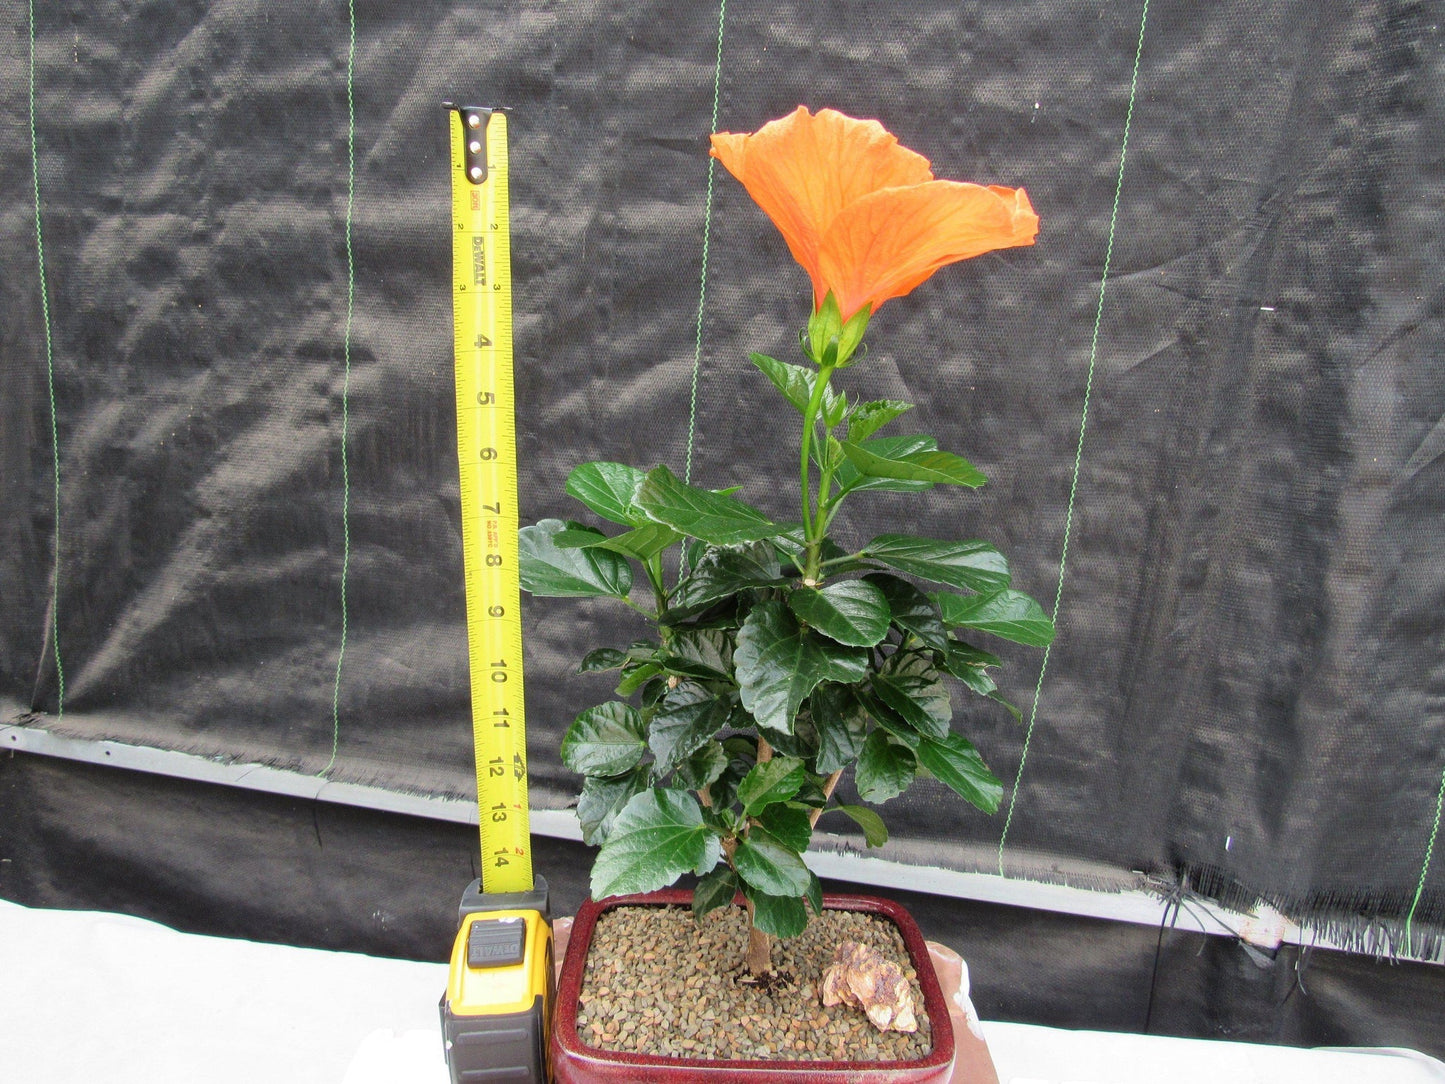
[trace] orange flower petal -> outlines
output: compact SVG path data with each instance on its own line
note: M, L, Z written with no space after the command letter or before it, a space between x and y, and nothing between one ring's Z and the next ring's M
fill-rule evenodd
M932 181L903 188L891 188L867 194L841 210L829 227L819 248L815 289L819 279L835 292L844 320L867 304L875 310L884 300L905 295L944 265L1000 249L1034 244L1039 221L1024 190L947 181Z
M827 108L814 115L801 105L792 114L769 123L752 135L721 133L712 136L712 153L740 182L781 231L794 257L812 278L817 302L821 301L829 288L819 269L819 250L832 223L844 208L872 192L891 187L920 184L934 178L927 159L906 148L876 120L858 120Z

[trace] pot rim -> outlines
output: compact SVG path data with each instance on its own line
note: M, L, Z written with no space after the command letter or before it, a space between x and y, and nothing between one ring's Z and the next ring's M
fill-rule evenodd
M929 1053L917 1059L877 1061L695 1058L641 1054L589 1046L577 1033L575 1021L581 994L587 954L598 918L609 909L627 906L690 906L694 892L688 889L670 888L653 892L584 900L575 917L557 992L557 1011L552 1025L553 1039L561 1052L572 1058L647 1068L716 1069L731 1066L744 1069L791 1067L817 1074L855 1072L862 1068L899 1071L937 1069L952 1063L955 1054L953 1029L947 1003L931 961L926 942L915 920L903 906L886 898L849 893L824 894L824 909L864 912L889 919L899 931L915 971L930 1024L933 1046Z

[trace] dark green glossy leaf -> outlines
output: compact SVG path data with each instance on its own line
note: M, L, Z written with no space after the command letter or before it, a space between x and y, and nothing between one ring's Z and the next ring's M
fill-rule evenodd
M758 725L754 722L760 735L765 738L776 753L802 760L809 760L817 754L817 735L807 710L803 707L795 718L793 731L791 734L764 726Z
M744 883L743 891L754 907L754 923L758 929L774 937L785 939L795 937L807 929L808 917L802 898L787 896L774 896L759 891Z
M617 554L590 549L561 549L552 542L553 536L568 528L559 520L548 519L520 530L520 587L533 595L549 597L586 597L609 596L626 598L632 586L632 573L627 561Z
M758 815L758 822L765 831L784 846L800 854L807 849L812 836L812 826L809 814L805 809L788 804L778 803L769 806Z
M665 525L658 523L647 523L642 526L616 536L599 538L585 543L587 547L601 548L640 560L647 560L681 540L683 536ZM559 537L558 544L563 545Z
M882 847L888 841L888 831L880 815L867 807L849 804L841 804L830 808L828 812L836 810L843 813L855 821L863 831L867 848Z
M894 400L878 400L860 404L854 410L849 420L848 431L848 440L855 445L860 444L878 430L905 412L913 408L913 404Z
M681 582L674 591L673 604L678 607L694 610L744 590L781 584L785 582L774 547L764 541L737 547L709 548L695 564L692 574Z
M598 515L620 525L636 527L646 522L646 518L633 505L633 497L646 472L634 467L615 462L593 462L580 465L570 473L565 486L566 492L581 502Z
M777 360L758 353L752 353L749 360L777 387L800 414L805 413L815 385L816 373L811 369ZM837 402L839 395L830 387L825 389L822 409L824 414L838 410Z
M891 708L921 734L941 738L948 733L952 718L952 707L947 687L930 659L920 652L901 652L892 657L882 672L873 675L870 684L880 700Z
M862 679L867 667L867 650L842 646L801 628L781 602L761 602L751 611L738 634L734 662L743 704L762 725L790 732L799 707L815 687L822 681L848 683Z
M726 725L733 705L730 697L716 695L696 683L683 682L665 696L650 721L648 743L656 760L656 769L659 775L666 774L694 753Z
M785 896L801 896L808 890L810 873L799 854L774 838L764 830L754 827L745 838L739 841L733 856L733 864L743 881L754 889L770 895Z
M922 737L914 726L875 695L871 694L863 694L860 699L864 702L870 716L887 734L908 748L915 749Z
M845 686L831 683L818 685L809 698L809 713L818 737L818 751L814 766L819 773L828 774L846 767L856 759L863 746L867 730L868 714L852 691Z
M977 487L986 484L986 478L966 460L952 453L939 450L919 451L893 457L887 457L877 454L876 450L845 441L841 443L843 452L860 474L866 477L916 481Z
M690 789L699 790L707 788L721 776L728 766L728 756L718 742L709 740L678 765L674 778L677 783Z
M906 790L916 773L917 761L912 751L893 741L882 731L874 730L869 735L859 756L855 776L855 783L859 795L863 800L873 803L882 803Z
M938 606L911 582L890 574L878 572L867 575L864 579L882 591L888 603L892 623L918 637L921 642L934 650L947 651L950 645L946 627L942 622Z
M651 765L642 765L633 771L615 778L587 778L578 800L577 812L584 840L589 845L595 846L605 842L615 818L633 796L647 788L652 782Z
M629 696L663 671L661 666L654 662L648 662L625 669L615 691L618 696Z
M996 667L1002 665L1001 659L997 656L950 637L944 666L952 673L957 673L955 668L972 667Z
M623 651L613 648L598 648L588 653L579 664L577 673L604 672L621 668L628 660L629 656Z
M739 888L739 883L735 872L725 864L721 864L699 880L695 888L692 904L693 917L700 919L709 912L732 903Z
M635 503L651 519L684 534L718 545L727 545L764 539L779 533L780 528L759 511L733 498L689 485L676 478L666 466L658 466L646 475L636 494Z
M1010 577L1008 563L1003 554L990 544L976 540L960 542L925 538L899 534L885 534L875 538L864 547L864 555L901 571L931 581L982 592L992 592L1008 586ZM949 620L945 611L943 622L947 625L960 624Z
M552 536L551 542L560 549L569 549L586 548L607 540L606 536L599 530L569 521L566 527Z
M630 705L614 701L591 708L578 715L563 738L561 745L561 758L564 765L575 772L590 776L613 777L629 771L638 765L647 746L643 721L639 712Z
M992 696L997 690L997 684L984 668L977 666L962 666L955 669L949 667L949 671L971 690L983 696Z
M833 479L842 493L870 490L883 490L897 492L915 492L930 489L934 483L930 481L871 477L863 474L845 456ZM906 435L872 439L857 445L866 451L885 459L893 459L937 450L937 441L925 434Z
M799 790L805 780L805 770L801 761L791 757L781 756L754 765L738 787L738 799L742 802L746 816L756 816L769 805L791 799Z
M652 891L673 884L681 875L698 869L711 870L721 856L719 840L704 822L699 804L691 792L653 788L634 795L613 823L610 834L595 859L591 876L591 893L595 900L614 895Z
M805 901L811 909L815 917L821 916L823 908L823 892L821 882L816 874L812 874L809 887L804 897Z
M689 628L676 631L669 640L661 661L668 669L706 678L730 678L732 672L733 638L728 631L720 629L697 629Z
M789 596L789 605L798 619L839 643L857 647L870 647L882 641L889 627L890 613L887 599L879 588L865 580L843 580L826 584L819 588L802 587L795 590Z
M1018 590L1000 590L991 594L976 596L959 596L942 592L932 596L939 604L945 624L951 627L966 627L988 632L1011 641L1032 646L1046 646L1054 640L1054 627L1052 622L1035 600Z
M917 750L917 762L936 778L969 802L985 812L992 813L997 810L1003 791L1002 784L988 768L973 745L960 735L951 732L944 740L924 738Z

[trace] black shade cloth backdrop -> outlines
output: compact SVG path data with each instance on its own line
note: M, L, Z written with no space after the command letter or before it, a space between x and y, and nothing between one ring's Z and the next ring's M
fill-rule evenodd
M592 457L671 466L786 518L787 454L796 422L745 359L751 349L786 357L806 311L806 278L737 183L707 162L716 75L721 129L744 132L803 103L881 119L944 177L1026 186L1043 221L1039 244L951 268L874 318L868 361L840 375L846 389L919 403L911 419L990 476L981 492L932 492L907 513L918 534L988 538L1011 556L1016 584L1052 608L1069 526L1057 639L1040 682L1040 652L1001 643L1003 692L1035 721L1028 731L986 700L956 698L957 722L1016 793L1002 857L1003 816L984 818L925 782L883 810L895 835L884 857L1112 887L1145 870L1235 903L1262 897L1346 936L1413 929L1420 950L1445 921L1445 860L1426 866L1445 762L1441 512L1445 499L1445 142L1445 56L1438 22L1423 2L1152 4L1110 3L752 3L580 3L286 5L169 3L39 3L32 18L39 222L31 169L30 24L13 10L3 50L3 139L0 698L4 716L58 732L272 764L424 794L470 795L472 785L450 351L446 98L511 106L513 256L524 521L582 512L561 490L569 468ZM535 806L562 808L577 788L555 750L574 713L608 695L607 682L571 673L583 649L636 631L604 603L534 600L526 608L530 764ZM893 527L898 505L883 495L839 525L858 541Z

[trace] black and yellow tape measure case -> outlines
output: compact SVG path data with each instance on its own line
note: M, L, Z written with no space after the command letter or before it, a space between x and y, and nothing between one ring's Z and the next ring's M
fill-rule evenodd
M459 907L459 930L453 947L447 990L440 1005L446 1056L453 1084L514 1082L520 1084L550 1081L549 1038L555 993L553 941L545 878L538 876L532 893L484 894L478 880L469 887Z
M546 881L533 876L528 808L519 569L520 550L512 337L507 125L502 111L448 104L450 124L453 257L452 271L459 476L473 736L475 749L482 876L463 894L446 990L440 1006L446 1058L453 1082L541 1084L549 1080L548 1041L554 995L553 943Z

